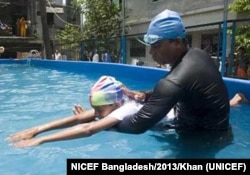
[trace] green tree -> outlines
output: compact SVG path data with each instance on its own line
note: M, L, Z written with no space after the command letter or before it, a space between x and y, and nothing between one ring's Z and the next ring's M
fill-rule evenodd
M236 35L236 45L240 45L245 47L248 51L248 55L250 55L250 26L249 22L246 24L242 25L238 27L237 26ZM248 15L249 17L250 15L250 0L236 0L231 4L229 6L229 10L234 13L243 13Z
M120 11L120 7L115 4L110 2L110 0L75 0L78 4L80 7L82 4L82 13L84 14L86 21L85 21L83 29L84 39L101 38L105 38L109 37L120 36L121 32L120 23L121 25Z
M119 42L119 38L121 35L122 30L121 25L121 8L119 3L113 3L109 0L73 0L71 5L75 12L78 12L78 16L80 19L80 15L83 14L85 18L85 21L83 26L71 24L66 24L64 29L58 31L56 35L56 39L62 47L62 49L69 50L76 50L76 53L80 48L80 42L84 40L84 45L85 49L89 51L93 51L94 49L98 49L98 51L108 50L116 52L118 46L120 46Z
M80 30L80 27L75 25L70 24L66 24L64 29L62 30L58 30L56 35L56 39L60 41L60 44L64 44L79 43L83 38L83 36Z
M83 26L83 39L88 42L85 42L85 47L87 47L92 50L92 49L97 48L101 51L105 49L110 48L116 47L117 43L114 37L119 37L121 34L121 25L120 8L119 4L111 3L111 1L109 0L73 0L73 5L76 6L81 9L81 13L83 13L85 17L85 21Z
M80 51L81 46L80 46L82 39L83 41L83 36L80 29L80 26L75 25L71 24L66 24L64 29L62 30L58 30L56 35L55 37L62 50L66 53L68 52L68 54L70 57L70 59L75 58L73 59L78 59Z

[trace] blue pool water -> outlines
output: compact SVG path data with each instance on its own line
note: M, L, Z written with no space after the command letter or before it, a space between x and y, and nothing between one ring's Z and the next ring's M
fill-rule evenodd
M151 130L139 135L133 135L108 131L104 131L90 137L60 142L46 143L37 147L23 148L16 148L9 145L5 138L12 134L24 129L64 117L72 115L72 108L74 104L82 104L85 108L89 108L88 99L88 93L91 86L101 74L89 72L84 74L80 74L65 72L57 70L32 67L27 65L7 64L0 65L0 151L0 174L9 174L14 175L27 174L66 174L66 159L69 158L250 158L250 110L248 105L242 105L231 109L231 113L232 133L227 134L223 139L220 137L212 143L207 140L209 138L195 138L196 134L185 139L179 137L173 130L165 131ZM151 89L154 84L149 82L147 83L123 77L117 76L117 79L123 82L130 88L136 90L147 89ZM225 143L220 143L225 139ZM52 131L43 134L54 132Z

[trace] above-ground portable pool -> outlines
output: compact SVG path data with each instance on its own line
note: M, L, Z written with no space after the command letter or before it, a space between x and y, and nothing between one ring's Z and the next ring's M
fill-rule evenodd
M174 130L150 130L142 134L138 135L127 134L109 131L104 131L87 138L83 138L72 140L48 143L43 144L36 147L22 148L11 147L5 139L10 135L24 129L64 117L72 115L72 108L74 104L80 104L89 109L88 96L89 90L92 84L102 75L113 75L131 89L140 90L145 90L152 89L157 81L168 72L163 69L118 64L43 60L0 60L0 151L0 174L9 174L14 175L27 174L66 174L66 158L168 158L250 158L250 113L249 104L244 104L231 108L231 113L230 120L232 127L232 131L226 135L224 145L219 139L213 143L209 143L203 138L195 139L190 137L186 140L181 140ZM250 98L250 81L227 78L223 78L226 84L231 98L235 93L240 92L244 93L249 100ZM52 133L53 131L41 134L42 135Z

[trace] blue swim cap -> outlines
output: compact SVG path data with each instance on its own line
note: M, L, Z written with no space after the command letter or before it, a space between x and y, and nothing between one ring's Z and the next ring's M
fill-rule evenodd
M144 36L144 41L148 44L153 44L160 40L165 39L175 39L179 37L180 38L185 38L186 34L184 25L180 16L177 12L166 9L167 10L165 10L156 16L152 19L147 31L147 32Z

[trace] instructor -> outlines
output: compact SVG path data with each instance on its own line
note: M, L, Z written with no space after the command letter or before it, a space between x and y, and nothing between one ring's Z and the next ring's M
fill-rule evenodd
M188 48L185 38L186 36L184 24L178 13L167 9L162 12L153 18L144 37L144 41L150 45L150 53L155 61L160 64L170 64L172 68L169 73L165 78L159 80L152 91L144 92L146 96L146 102L139 112L132 116L124 119L118 126L117 129L122 132L133 133L137 134L142 133L149 129L162 119L173 107L175 116L174 121L171 125L177 130L226 130L229 126L229 98L227 89L218 70L213 62L205 52L197 48Z

